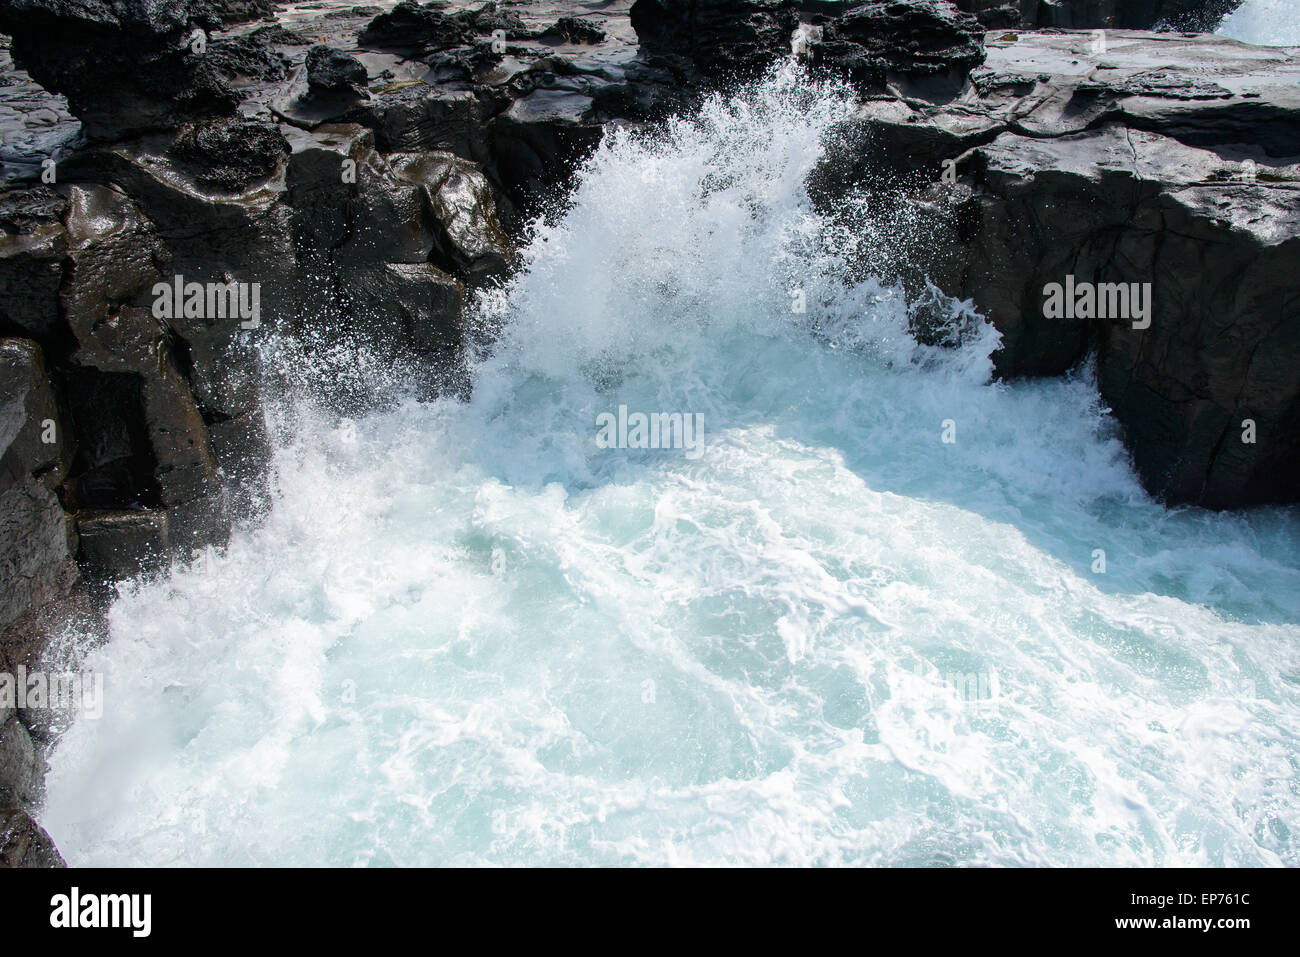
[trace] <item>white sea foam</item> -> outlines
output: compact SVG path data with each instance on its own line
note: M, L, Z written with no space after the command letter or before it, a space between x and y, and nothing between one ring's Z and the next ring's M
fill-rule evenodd
M1300 720L1300 523L1294 509L1223 515L1159 507L1140 490L1086 372L1064 381L989 384L993 331L976 321L958 350L918 346L899 290L873 282L845 285L836 248L803 192L822 137L851 107L848 98L787 73L744 100L717 103L653 141L615 135L591 162L562 221L538 228L523 276L479 314L499 334L469 402L397 400L346 421L304 400L277 415L273 504L261 525L240 530L227 550L128 589L111 612L112 641L86 662L107 677L103 719L75 723L53 755L45 823L71 864L382 865L509 863L1300 864L1296 775ZM702 413L707 453L598 448L594 415L619 407ZM807 290L808 314L789 312L791 285ZM1093 573L1094 549L1106 550L1106 574Z
M1300 45L1300 0L1246 0L1225 18L1215 32L1251 44L1281 46Z

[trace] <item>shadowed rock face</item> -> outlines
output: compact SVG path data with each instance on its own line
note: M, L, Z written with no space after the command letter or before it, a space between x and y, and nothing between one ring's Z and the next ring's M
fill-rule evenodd
M944 0L917 0L910 2L895 1L870 3L855 7L824 25L821 39L811 43L811 61L816 66L847 77L866 89L881 89L891 73L925 76L949 74L954 93L964 83L967 73L984 61L983 28L977 20Z
M52 343L67 340L58 311L58 290L62 280L62 265L66 243L61 221L67 206L67 199L49 187L39 186L0 195L0 283L0 332Z
M222 25L228 26L262 18L272 14L278 5L274 0L198 0L212 17L220 21Z
M643 51L650 54L682 56L707 76L754 75L789 52L791 36L799 20L793 0L636 0L631 9L631 20Z
M0 810L0 868L59 868L67 866L48 835L26 812L13 808Z
M60 410L39 345L28 339L0 338L0 583L0 674L13 677L19 664L31 666L39 655L46 625L57 625L57 621L39 622L32 620L44 611L51 612L78 579L73 559L77 546L76 535L56 493L68 473L70 450L65 419ZM40 800L44 774L38 714L13 707L15 701L0 702L0 808L31 806ZM5 812L0 811L0 863L8 853L14 867L27 845L6 851Z
M0 723L0 803L13 807L34 805L40 798L44 775L43 760L27 729L15 714Z
M856 145L818 173L830 209L836 191L886 173L909 184L903 204L919 218L923 244L902 236L915 285L927 275L949 294L972 299L1004 335L994 362L1003 377L1060 375L1095 353L1102 396L1121 425L1145 486L1164 499L1219 508L1300 500L1300 376L1300 164L1300 62L1285 50L1248 47L1223 38L1113 32L1105 55L1090 53L1088 34L1022 34L1014 39L990 39L987 61L960 97L939 104L879 99L864 104ZM1125 319L1046 316L1044 289L1069 277L1086 284L1150 283L1152 309L1148 328ZM947 160L960 175L948 185L940 181Z
M64 95L90 138L110 139L136 131L169 127L186 120L231 114L241 99L203 54L207 38L191 40L195 34L221 25L209 6L188 0L116 0L112 5L95 0L15 0L0 8L0 30L13 35L13 59L47 89Z
M228 192L241 192L257 182L264 181L274 173L282 157L290 151L289 145L277 126L252 120L221 119L188 125L180 131L169 151L192 171L196 182L201 186Z
M438 4L422 5L407 0L398 4L389 12L378 15L364 29L359 38L363 44L394 48L417 48L425 52L443 50L469 42L474 34L474 25L467 14L456 15L444 13Z
M970 246L970 290L1005 318L1010 341L1002 363L1008 372L1057 372L1079 360L1083 349L1097 350L1100 393L1124 427L1144 484L1172 500L1215 507L1296 499L1300 469L1300 381L1294 373L1300 358L1300 316L1295 312L1295 264L1300 263L1300 184L1234 183L1240 165L1159 135L1113 127L1044 141L1004 134L974 157L984 189L974 198L975 235ZM1150 328L1119 319L1044 320L1042 288L1067 276L1096 283L1151 283ZM998 258L1013 250L1022 258L1022 285L1016 290ZM1026 180L1026 159L1054 172ZM1267 441L1243 442L1247 420ZM1002 236L1004 242L981 248L980 236ZM1059 211L1051 220L1029 219L1045 208Z
M68 473L68 447L62 420L39 346L29 339L0 338L0 579L5 583L0 593L0 633L29 611L60 596L76 578L71 561L76 542L55 491Z
M353 57L324 45L316 45L309 50L305 61L309 88L315 94L350 94L363 97L367 78L365 67Z
M959 8L974 15L986 26L992 28L1021 27L1051 27L1071 29L1110 28L1151 29L1162 25L1181 30L1210 31L1229 13L1240 5L1241 0L954 0Z

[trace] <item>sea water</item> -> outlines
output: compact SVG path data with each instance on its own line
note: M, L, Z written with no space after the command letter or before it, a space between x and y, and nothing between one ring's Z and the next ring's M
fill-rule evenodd
M583 170L564 210L536 227L517 278L476 305L473 398L420 401L361 353L339 365L271 341L264 360L298 382L267 414L276 443L267 511L217 549L160 577L124 584L110 615L111 639L82 663L107 677L102 718L77 721L53 751L44 823L72 865L864 864L1269 865L1300 864L1300 518L1294 508L1222 514L1160 505L1143 492L1086 366L1070 378L1009 384L990 381L997 333L964 303L947 303L958 346L919 345L902 291L886 282L847 282L843 244L806 196L804 183L853 98L785 70L761 87L648 135L612 134ZM599 443L598 417L621 408L645 414L700 416L701 455L668 444ZM376 401L344 417L327 393L348 375Z

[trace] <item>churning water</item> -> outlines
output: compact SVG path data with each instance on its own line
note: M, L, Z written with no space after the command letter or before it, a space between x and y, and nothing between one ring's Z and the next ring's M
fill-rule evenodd
M398 400L348 420L299 398L271 417L278 436L272 505L261 524L240 531L226 551L125 589L111 612L112 640L85 663L107 675L103 719L77 721L53 754L45 823L72 864L1300 864L1300 518L1281 508L1233 515L1158 506L1140 490L1089 377L1009 385L988 381L996 333L952 303L963 344L947 349L914 342L900 292L873 282L846 285L833 231L813 211L802 184L851 100L788 72L651 140L613 135L588 165L561 220L538 228L520 277L477 315L498 341L476 368L472 402ZM704 450L603 447L595 418L618 409L702 415Z
M1300 0L1246 0L1225 18L1215 32L1248 43L1264 45L1300 45Z

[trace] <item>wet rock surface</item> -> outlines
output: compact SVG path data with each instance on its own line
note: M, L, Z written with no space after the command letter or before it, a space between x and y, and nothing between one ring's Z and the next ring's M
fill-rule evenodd
M30 807L37 803L40 797L44 774L43 759L28 730L15 714L11 714L0 726L0 805L11 807Z
M180 131L170 147L170 152L189 168L198 186L226 192L241 192L260 181L264 181L275 172L282 156L290 151L288 144L277 126L253 120L225 119L190 125Z
M338 95L363 97L367 76L365 67L354 57L321 44L309 49L305 61L309 90L315 95L321 96Z
M274 0L202 0L213 18L220 21L222 25L229 26L263 18L273 14L278 5Z
M1151 29L1162 26L1180 30L1212 31L1223 18L1240 4L1241 0L956 0L956 5L964 11L974 14L988 28L1025 27L1051 27L1073 29L1107 28Z
M14 808L0 809L0 868L57 868L67 866L47 833L24 811Z
M212 6L188 0L119 0L111 5L94 0L16 0L0 8L0 30L12 36L12 59L48 91L67 97L70 111L80 119L87 135L108 140L134 131L168 127L185 120L232 114L241 98L205 57L207 32L221 24Z
M984 30L975 18L943 0L915 0L911 2L879 2L863 4L829 20L822 28L822 36L811 43L811 63L836 75L849 77L863 89L883 89L891 74L930 76L948 74L953 90L960 89L970 71L984 62Z
M29 339L0 338L0 578L5 584L0 596L0 633L32 609L42 606L65 593L77 575L71 562L76 542L56 492L67 473L68 449L62 420L39 346Z
M1166 500L1223 508L1300 499L1300 454L1295 427L1300 408L1298 333L1300 153L1299 63L1291 50L1251 47L1220 38L1112 31L1105 54L1095 50L1088 34L1029 34L989 40L987 58L961 96L940 102L880 98L863 104L860 137L845 164L830 163L823 173L844 189L865 168L912 182L909 205L928 243L899 238L915 267L952 295L973 299L1004 335L996 366L1004 377L1059 375L1096 354L1100 391L1120 424L1146 487ZM1044 288L1069 277L1080 283L1150 283L1150 325L1115 319L1044 317Z
M799 20L796 5L790 0L636 0L629 13L643 52L654 55L672 55L684 57L708 76L756 75L788 50L790 37Z

